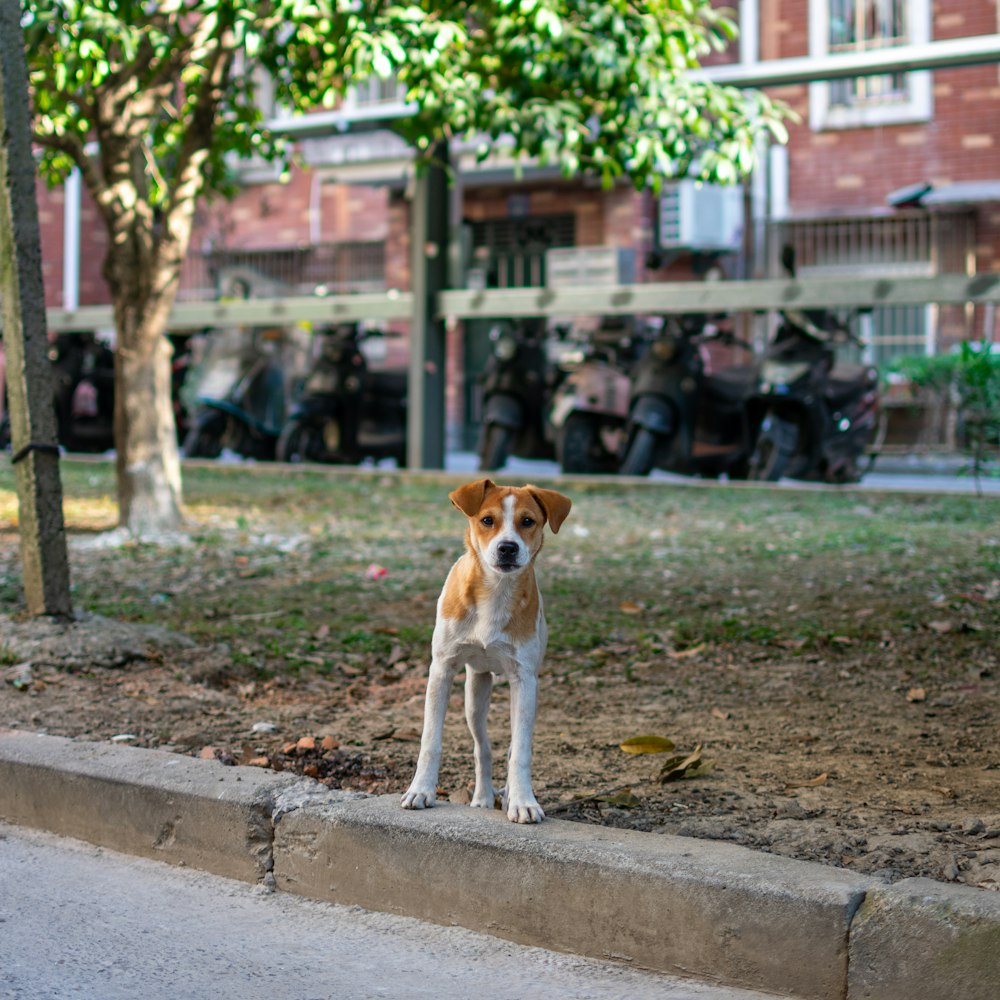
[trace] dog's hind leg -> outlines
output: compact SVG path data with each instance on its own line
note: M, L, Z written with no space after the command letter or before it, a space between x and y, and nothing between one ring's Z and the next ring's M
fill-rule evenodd
M475 756L475 790L470 804L474 807L492 809L495 803L495 793L492 781L492 752L487 729L487 720L494 675L488 671L475 671L467 667L465 694L465 710L467 723L474 740Z

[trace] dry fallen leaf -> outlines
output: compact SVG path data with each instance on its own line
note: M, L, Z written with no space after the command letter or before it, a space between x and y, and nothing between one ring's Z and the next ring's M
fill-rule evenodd
M816 787L826 782L828 778L828 772L824 772L812 779L804 782L785 782L785 788L801 788Z
M678 659L694 656L705 650L706 645L704 641L695 646L684 650L676 651L672 651L668 653L669 658Z
M785 649L796 650L803 648L808 641L802 637L797 639L786 639L777 641L777 645Z
M911 703L922 702L926 700L926 692L924 688L920 687L914 687L909 689L906 696L906 700Z
M628 789L614 794L605 794L595 796L595 801L603 803L619 808L637 808L642 804L642 800Z
M654 754L666 752L674 749L675 744L670 740L664 737L653 735L644 735L627 739L620 744L620 749L629 754Z
M644 610L642 606L632 601L622 601L619 606L619 610L626 614L634 615L639 614Z
M703 760L701 756L702 747L699 743L690 754L671 757L662 766L659 777L661 783L677 780L687 777L693 777L702 775L713 769L716 763L714 759Z

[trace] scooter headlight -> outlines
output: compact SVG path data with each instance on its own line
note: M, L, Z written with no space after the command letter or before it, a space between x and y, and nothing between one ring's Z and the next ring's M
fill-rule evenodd
M507 335L501 335L495 341L493 350L497 359L503 362L510 361L515 355L517 351L517 343L514 337Z

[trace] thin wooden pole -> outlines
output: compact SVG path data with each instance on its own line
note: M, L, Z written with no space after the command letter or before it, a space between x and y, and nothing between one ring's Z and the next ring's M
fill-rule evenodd
M29 614L68 617L72 614L55 417L52 401L52 379L49 358L34 169L32 154L27 74L20 23L21 9L17 0L0 0L0 289L12 440L12 453L18 497L24 591Z

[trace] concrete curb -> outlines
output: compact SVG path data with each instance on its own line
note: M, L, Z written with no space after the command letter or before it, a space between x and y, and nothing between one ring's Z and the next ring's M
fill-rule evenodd
M537 827L516 827L497 814L447 804L426 812L404 812L395 796L371 797L329 791L312 781L252 768L235 768L160 751L82 742L0 729L0 820L90 841L113 849L277 887L306 897L386 911L486 932L519 942L596 957L624 960L652 969L812 1000L993 1000L1000 992L1000 894L915 879L889 886L842 870L778 857L719 842L597 828L551 820Z
M0 729L0 820L76 838L127 853L191 867L244 881L260 881L270 869L273 833L273 800L277 793L300 779L254 768L228 768L167 752L84 742Z

